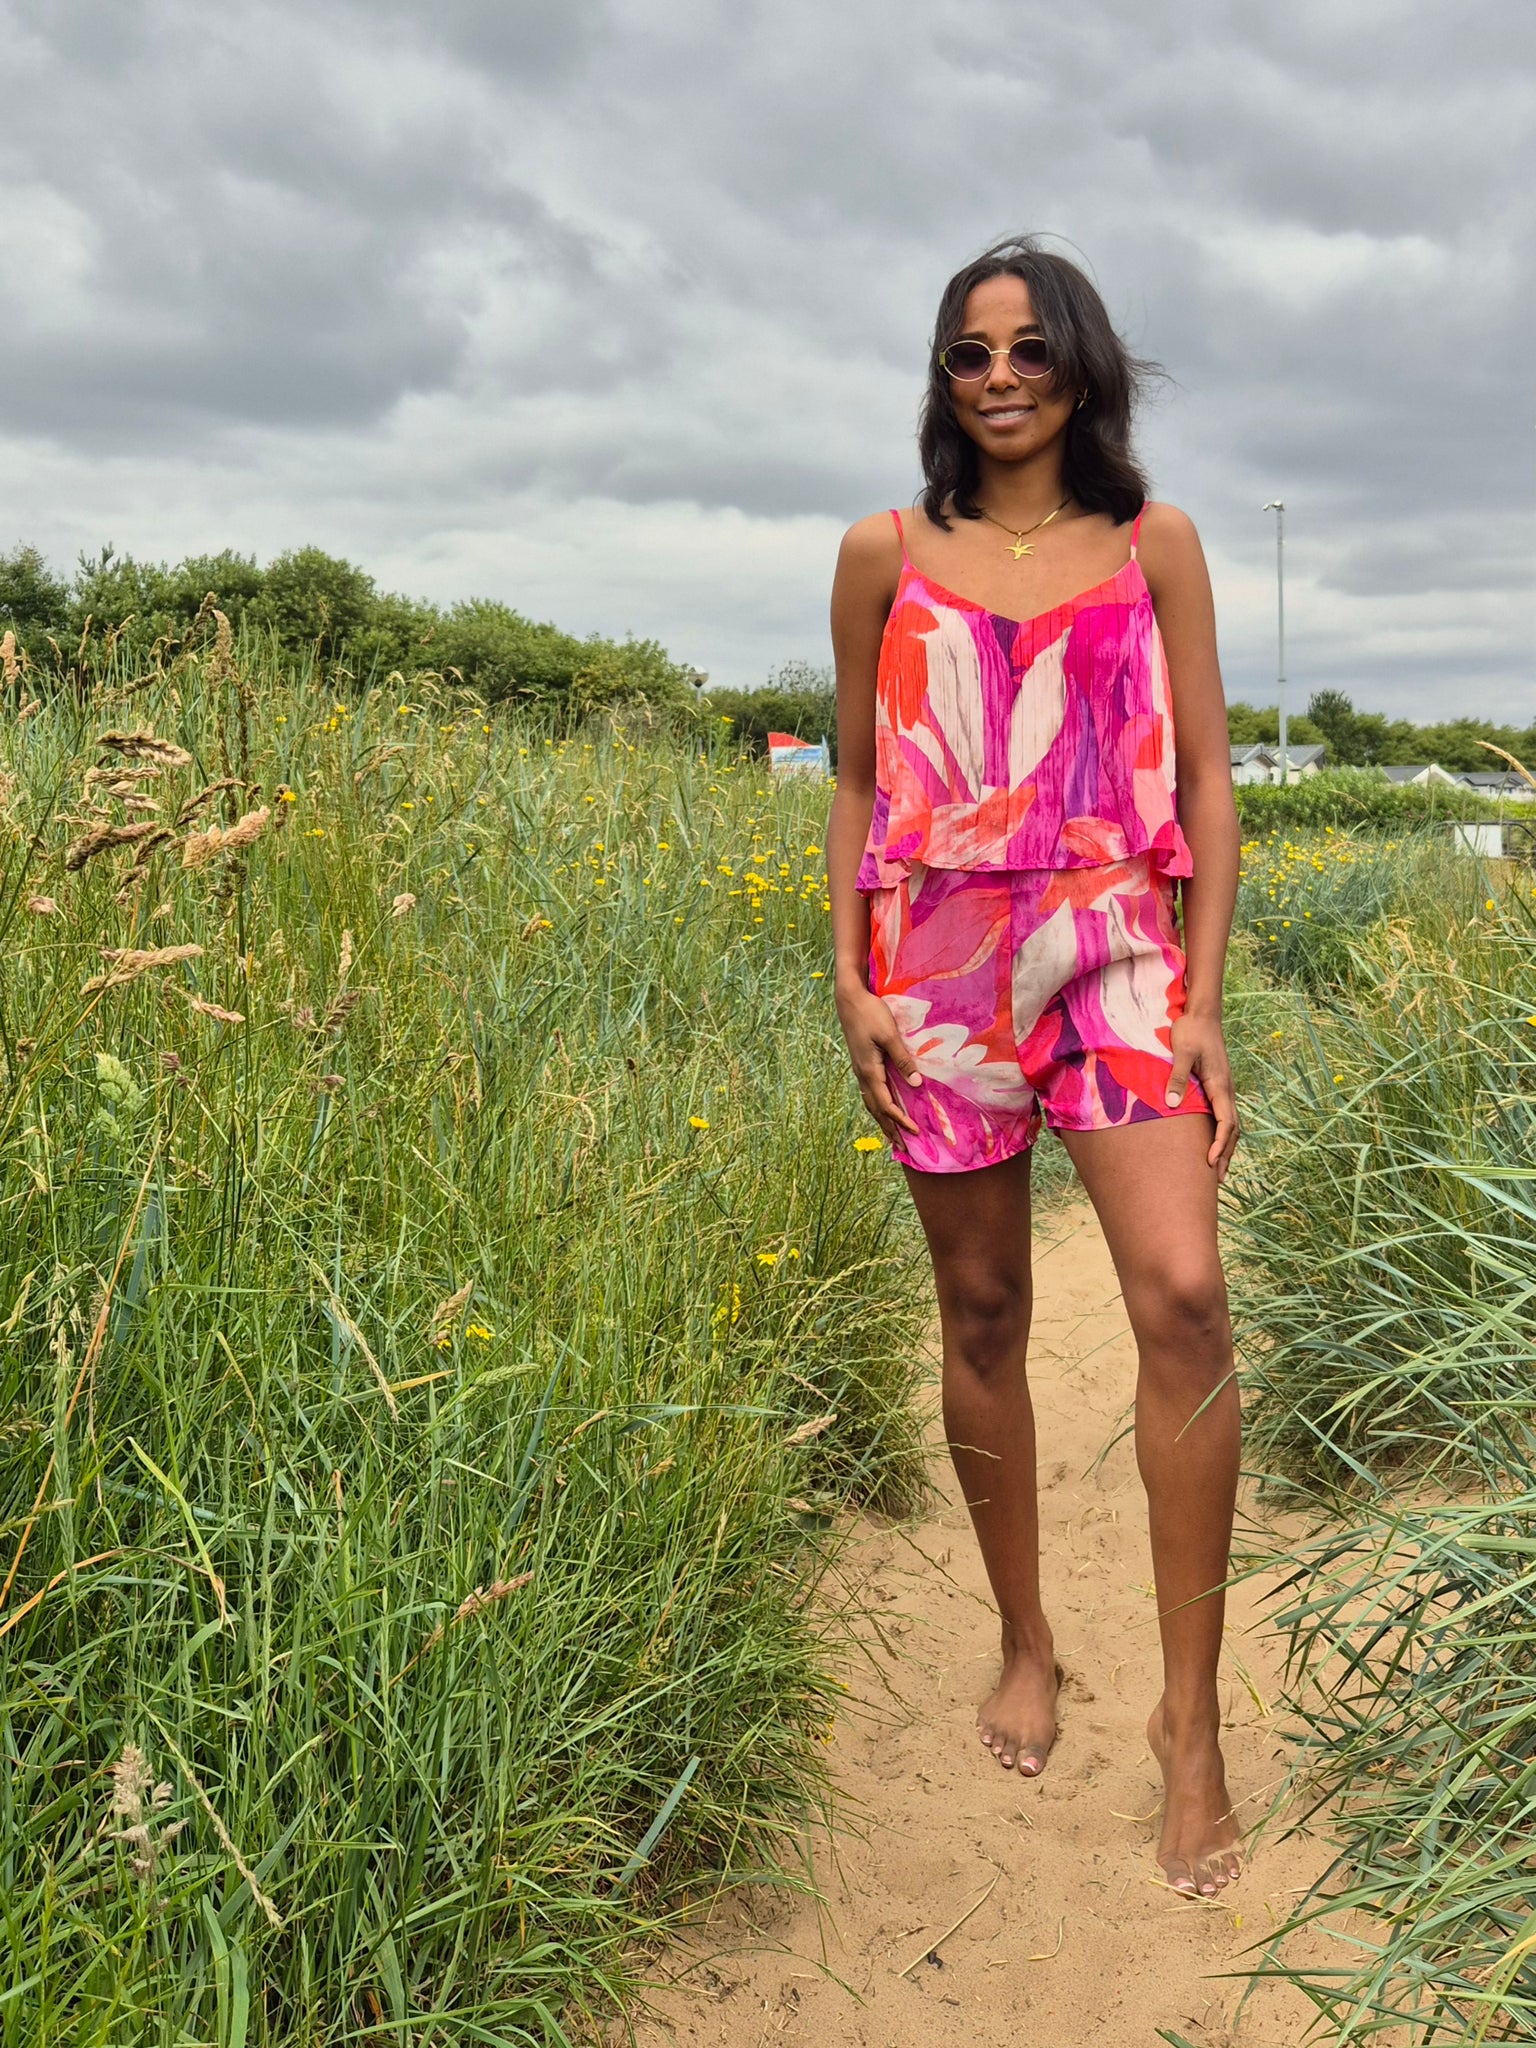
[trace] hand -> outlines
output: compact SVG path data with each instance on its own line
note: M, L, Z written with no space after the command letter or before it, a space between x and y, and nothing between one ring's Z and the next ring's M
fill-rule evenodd
M918 1135L918 1127L900 1105L892 1092L887 1067L894 1066L912 1087L921 1087L921 1075L886 1002L863 988L837 993L837 1008L863 1101L887 1137L894 1140L900 1131Z
M1216 1119L1215 1137L1208 1154L1208 1164L1217 1172L1218 1182L1225 1179L1240 1133L1230 1066L1220 1022L1214 1018L1190 1017L1187 1013L1172 1024L1171 1041L1173 1068L1164 1099L1173 1107L1183 1100L1191 1074L1199 1078Z

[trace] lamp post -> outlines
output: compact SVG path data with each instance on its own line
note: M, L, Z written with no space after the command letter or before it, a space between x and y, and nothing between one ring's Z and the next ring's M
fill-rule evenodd
M1286 698L1285 653L1284 576L1284 501L1269 501L1263 509L1276 512L1277 619L1278 633L1278 709L1280 764L1280 782L1283 787L1288 781L1288 736Z

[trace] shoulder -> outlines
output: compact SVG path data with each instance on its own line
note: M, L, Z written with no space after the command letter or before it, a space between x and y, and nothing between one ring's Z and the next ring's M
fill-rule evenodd
M1149 549L1173 559L1179 556L1198 555L1201 551L1198 533L1193 521L1183 510L1169 503L1149 500L1142 509L1137 553L1144 553Z
M1136 553L1151 576L1159 567L1173 573L1204 566L1203 552L1197 529L1188 514L1172 504L1148 500L1141 513Z
M1209 588L1209 575L1199 535L1192 519L1177 506L1150 500L1143 509L1137 545L1138 560L1155 599L1194 595Z
M882 618L893 601L902 570L903 554L902 541L890 512L884 510L854 522L843 535L837 561L835 592L841 597L849 597L861 606L866 602L880 610Z
M893 562L899 567L902 557L902 545L895 521L890 511L882 511L867 516L853 523L844 533L839 550L839 564L856 569L884 570Z

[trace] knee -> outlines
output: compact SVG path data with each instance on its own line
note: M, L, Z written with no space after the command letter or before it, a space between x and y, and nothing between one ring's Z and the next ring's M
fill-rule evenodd
M1213 1261L1184 1265L1169 1265L1142 1278L1130 1307L1132 1321L1144 1359L1159 1359L1184 1374L1192 1370L1218 1377L1231 1368L1231 1328L1225 1284L1219 1265Z
M946 1361L984 1379L1017 1368L1028 1340L1030 1314L1030 1293L1027 1279L1004 1271L978 1269L950 1277L941 1301Z

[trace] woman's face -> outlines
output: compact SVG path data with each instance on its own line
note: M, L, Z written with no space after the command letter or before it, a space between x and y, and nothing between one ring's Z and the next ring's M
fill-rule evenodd
M1058 388L1051 373L1025 378L1013 369L1005 353L996 353L986 376L971 380L949 379L949 388L959 425L984 453L1003 463L1020 460L1038 453L1063 432L1076 404L1076 392ZM1016 341L1043 333L1034 313L1027 285L1019 277L1004 274L976 286L966 298L962 326L954 339L977 339L994 351L1005 351Z

